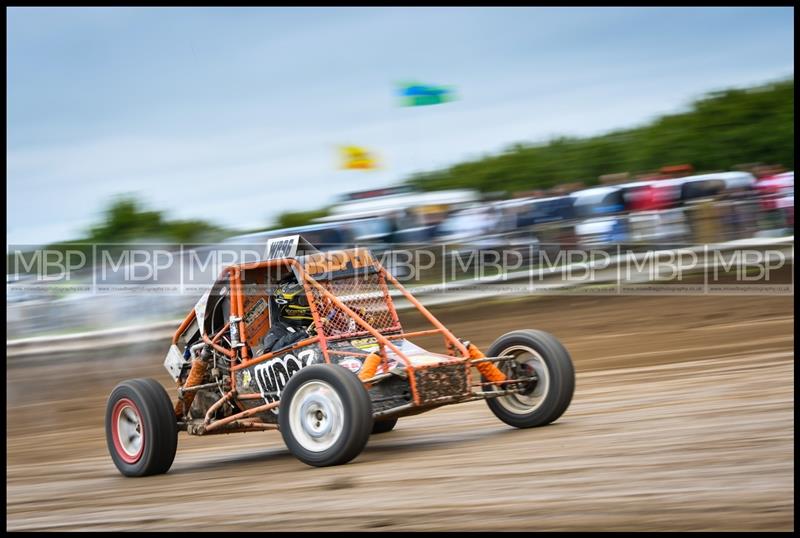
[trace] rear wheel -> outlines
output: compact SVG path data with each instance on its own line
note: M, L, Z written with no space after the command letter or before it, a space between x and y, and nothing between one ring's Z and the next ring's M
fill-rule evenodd
M338 365L316 364L302 369L289 380L281 396L281 404L279 410L279 427L285 442L291 453L308 465L321 467L347 463L358 455L366 444L373 427L372 408L370 398L361 381L354 373Z
M372 434L378 434L385 433L390 431L394 428L398 421L397 416L392 418L385 419L379 420L375 420L372 430Z
M177 447L177 423L172 404L164 388L153 379L133 379L119 384L112 392L108 400L105 419L107 446L113 461L120 472L126 476L144 476L164 473L168 471L174 459Z
M498 367L510 378L535 378L535 380L521 384L522 390L518 393L486 399L487 404L491 410L501 421L518 428L528 428L546 425L558 419L567 409L573 396L575 384L574 368L569 354L562 344L551 334L535 330L520 330L505 334L494 342L488 350L487 356L513 355L515 359L499 363ZM495 386L499 390L507 387Z

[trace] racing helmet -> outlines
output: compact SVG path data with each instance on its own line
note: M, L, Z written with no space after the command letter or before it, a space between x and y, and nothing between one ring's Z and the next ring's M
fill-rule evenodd
M282 320L296 323L313 321L311 310L307 298L304 287L292 277L280 283L273 293L273 298L278 308L279 315Z

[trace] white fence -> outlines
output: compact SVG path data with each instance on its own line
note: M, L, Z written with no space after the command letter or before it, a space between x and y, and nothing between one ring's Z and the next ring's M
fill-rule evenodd
M694 263L678 266L688 275L715 271L718 267L729 271L733 266L773 269L793 263L794 237L761 238L676 249L653 250L635 253L614 254L613 249L605 256L584 262L537 267L496 275L410 287L410 291L427 306L440 305L512 295L525 295L556 292L589 286L605 285L605 294L636 293L636 284L661 280L665 271L675 272L676 264L651 263L655 260L695 256ZM119 325L112 329L22 338L7 340L7 357L117 346L142 341L166 339L174 332L182 318L125 324L126 320L188 312L198 297L179 296L165 297L123 297L97 295L70 305L74 310L68 315L64 309L58 312L58 319L68 318L76 327L75 319L96 320L99 315L107 326ZM738 252L762 252L763 256L732 260L730 254ZM55 302L16 307L39 308L52 314ZM662 293L685 293L686 286L672 287L668 284L661 289ZM398 310L412 306L393 289ZM693 285L696 293L705 293L710 291L707 278L703 283ZM783 294L793 294L793 281L777 289ZM12 327L14 310L10 305L6 307L9 314L8 326ZM584 276L578 278L564 278L577 272ZM763 293L763 288L752 287L754 293Z

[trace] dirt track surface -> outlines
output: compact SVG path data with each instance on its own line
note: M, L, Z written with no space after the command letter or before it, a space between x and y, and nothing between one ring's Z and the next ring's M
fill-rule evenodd
M7 530L447 530L794 530L794 406L793 297L550 297L481 306L437 309L433 312L456 333L484 347L507 330L530 327L546 330L561 338L576 364L577 386L573 403L561 419L548 427L516 431L497 420L483 402L471 402L401 419L395 431L372 438L363 453L347 466L311 469L291 456L276 432L196 438L181 434L176 461L167 475L137 479L119 476L106 451L103 428L105 399L115 384L124 378L151 376L170 386L161 362L166 348L117 350L109 356L54 357L51 366L13 361L7 369Z

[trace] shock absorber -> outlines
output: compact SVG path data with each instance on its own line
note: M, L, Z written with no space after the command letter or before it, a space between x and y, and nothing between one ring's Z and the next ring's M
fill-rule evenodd
M485 379L490 382L501 382L507 379L506 375L494 364L490 362L482 362L474 365ZM472 360L477 360L486 356L472 343L468 341L462 341L469 353Z
M381 355L377 353L371 353L365 360L363 364L362 370L357 376L363 381L372 378L376 373L378 367L382 359Z
M202 384L204 378L207 370L209 361L212 356L212 353L208 345L203 345L199 353L197 353L192 361L191 369L184 384L181 389L185 389ZM184 392L182 390L175 407L175 413L178 418L182 417L190 408L196 393L193 391Z

